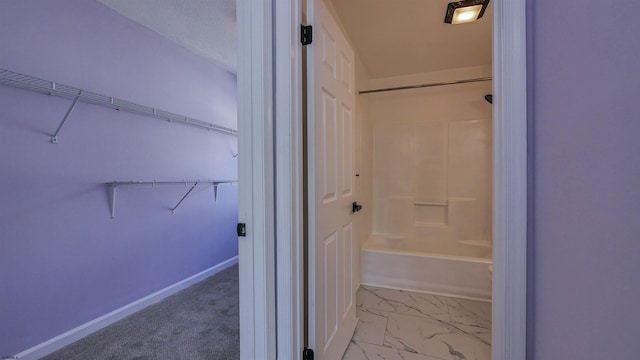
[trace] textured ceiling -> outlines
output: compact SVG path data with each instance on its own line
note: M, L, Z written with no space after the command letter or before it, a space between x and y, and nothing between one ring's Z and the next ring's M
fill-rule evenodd
M490 4L482 19L473 23L454 25L443 23L447 5L452 0L331 0L369 75L375 78L405 75L463 67L491 64L492 9Z
M148 28L221 66L221 67L236 74L237 68L236 0L97 0L100 2Z

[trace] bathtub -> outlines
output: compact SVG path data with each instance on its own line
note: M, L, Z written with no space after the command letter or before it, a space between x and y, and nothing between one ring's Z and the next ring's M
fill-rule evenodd
M412 245L420 242L408 241L401 237L391 237L383 235L372 235L362 248L361 259L361 282L366 285L391 288L481 300L491 300L491 282L489 267L493 262L490 258L436 254Z

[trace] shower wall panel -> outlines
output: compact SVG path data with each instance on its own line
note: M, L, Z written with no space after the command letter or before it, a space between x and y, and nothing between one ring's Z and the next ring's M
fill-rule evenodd
M373 158L374 190L374 217L373 232L394 239L428 245L431 252L467 256L490 256L491 234L491 160L492 146L491 105L484 100L484 95L491 92L491 82L385 93L370 95L370 115L374 130Z

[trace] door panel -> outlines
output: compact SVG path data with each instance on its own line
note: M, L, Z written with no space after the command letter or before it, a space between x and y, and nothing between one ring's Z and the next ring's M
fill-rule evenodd
M342 265L345 270L342 283L343 291L343 301L342 316L344 317L348 316L348 311L354 306L353 302L354 294L352 290L354 290L353 275L353 258L352 256L353 252L353 227L352 222L343 227L343 252L344 256Z
M337 187L338 184L337 179L338 171L337 160L338 152L336 148L337 139L336 138L337 126L336 105L337 99L322 88L322 112L317 119L318 122L316 127L320 130L317 135L321 136L317 141L319 153L316 159L318 160L317 169L324 185L323 197L322 200L325 205L338 200Z
M342 108L341 121L342 127L341 132L342 142L341 156L342 170L342 196L349 197L353 195L353 184L354 180L353 178L354 172L353 155L354 148L353 143L354 137L352 115L352 110L343 104Z
M350 211L356 195L354 153L355 128L354 53L338 26L321 0L308 0L309 15L313 25L315 41L308 47L308 99L309 199L309 342L319 360L335 360L341 358L352 336L357 321L354 302L355 292L354 274L355 238L354 214Z

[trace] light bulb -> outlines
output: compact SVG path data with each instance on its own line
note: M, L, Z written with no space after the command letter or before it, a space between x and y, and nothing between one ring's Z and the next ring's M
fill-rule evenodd
M473 6L463 7L455 10L453 15L452 24L458 24L472 22L477 20L479 14L482 9L482 5L475 5Z

